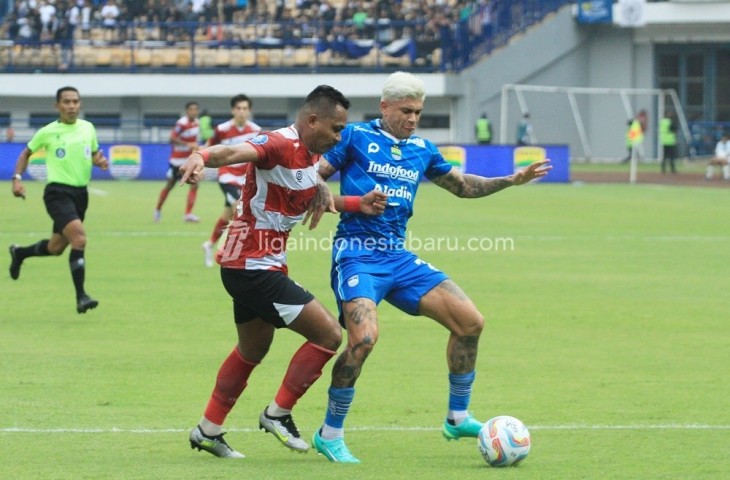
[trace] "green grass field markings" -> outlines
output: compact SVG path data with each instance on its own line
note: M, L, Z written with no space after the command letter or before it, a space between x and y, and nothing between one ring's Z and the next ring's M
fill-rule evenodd
M530 431L560 431L641 430L730 430L730 425L688 424L654 424L642 425L527 425ZM51 434L55 433L100 434L118 433L149 434L182 433L189 432L189 428L95 428L45 428L6 427L0 429L0 434L27 433ZM348 431L381 432L435 432L440 431L441 427L410 427L388 426L356 426L348 427ZM259 428L237 428L233 427L224 429L228 432L244 433L259 432Z

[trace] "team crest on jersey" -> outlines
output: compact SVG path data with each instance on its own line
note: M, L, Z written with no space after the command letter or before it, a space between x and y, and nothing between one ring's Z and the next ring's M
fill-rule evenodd
M262 135L257 135L257 136L250 140L250 143L258 145L264 144L268 141L269 137L265 134L260 134Z
M55 156L60 159L60 158L64 158L66 153L64 149L62 148L57 148L55 152Z
M397 145L393 145L391 148L391 154L393 159L396 160L401 160L402 158L402 153L400 149Z
M359 283L359 275L354 275L349 278L348 277L347 283L349 287L354 287L358 285Z

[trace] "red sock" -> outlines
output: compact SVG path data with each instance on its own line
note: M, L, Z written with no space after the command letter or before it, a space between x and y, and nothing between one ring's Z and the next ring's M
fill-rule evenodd
M186 215L191 213L193 209L196 200L197 192L197 188L193 188L191 187L188 192L187 199L186 209L185 213Z
M305 342L293 356L281 386L275 398L276 403L283 409L291 410L299 399L301 398L310 386L321 376L324 365L334 356L336 352L321 347L308 342Z
M159 195L158 202L156 208L158 210L160 210L170 192L167 188L163 188Z
M228 219L219 218L213 230L210 240L211 244L215 245L222 235L229 222Z
M259 364L246 360L242 356L236 347L226 359L221 366L218 373L215 386L204 414L205 418L216 424L221 425L224 423L226 417L247 385L247 381L252 371Z

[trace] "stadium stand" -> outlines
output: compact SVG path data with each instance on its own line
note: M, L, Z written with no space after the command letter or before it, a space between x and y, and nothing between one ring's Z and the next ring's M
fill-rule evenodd
M42 23L36 2L21 1L3 18L0 28L0 71L11 72L91 71L99 67L112 72L191 70L218 71L242 70L273 71L281 70L332 71L351 71L353 67L369 71L389 71L406 67L421 72L458 71L565 4L569 0L478 0L421 0L348 2L344 0L288 0L284 2L250 2L256 7L238 7L238 3L221 1L195 2L196 12L190 3L167 0L156 2L133 1L119 2L119 12L112 26L103 24L100 14L104 2L92 0L87 7L74 0L56 0L52 20Z

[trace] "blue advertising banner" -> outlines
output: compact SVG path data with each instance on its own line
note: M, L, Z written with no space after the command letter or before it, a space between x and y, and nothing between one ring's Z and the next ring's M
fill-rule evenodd
M569 182L569 148L563 145L517 147L513 145L442 145L438 148L447 161L464 172L489 177L509 175L519 168L538 160L550 158L553 169L541 182ZM102 144L101 147L109 160L110 168L105 171L97 168L93 168L92 179L97 180L165 180L167 171L170 148L169 144ZM0 179L10 179L14 172L15 161L25 145L21 143L0 143ZM46 181L45 153L42 149L31 156L24 178ZM214 170L210 169L210 176L214 178Z
M612 0L590 0L586 1L581 1L577 2L577 22L584 24L595 24L612 23Z
M567 145L556 145L517 147L513 145L443 145L438 147L448 162L466 173L489 177L503 176L512 174L516 169L521 168L535 161L550 159L553 169L540 181L553 183L570 182L569 151Z

